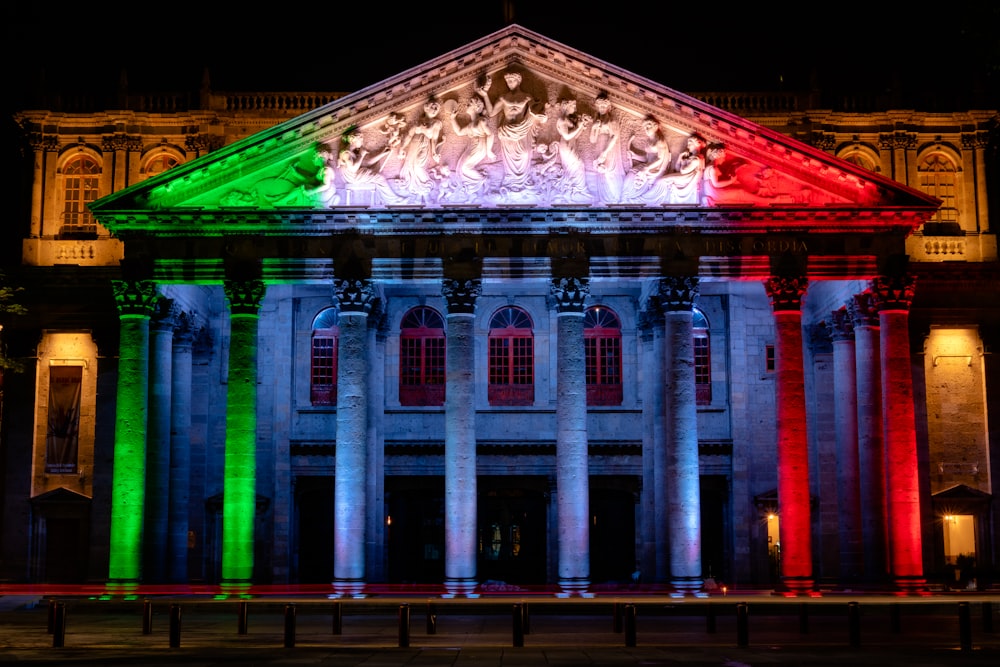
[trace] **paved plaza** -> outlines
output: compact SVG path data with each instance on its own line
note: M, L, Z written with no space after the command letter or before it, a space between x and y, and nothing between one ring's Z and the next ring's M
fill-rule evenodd
M561 600L546 596L497 596L469 600L392 596L340 601L312 596L217 600L209 596L162 596L104 600L91 596L0 595L0 663L43 665L179 665L202 667L221 665L322 665L331 667L456 666L607 666L704 665L735 667L766 665L905 665L909 667L1000 664L1000 633L993 630L994 615L1000 610L1000 595L906 597L842 595L791 599L761 594L680 600L658 595L604 595L593 598Z

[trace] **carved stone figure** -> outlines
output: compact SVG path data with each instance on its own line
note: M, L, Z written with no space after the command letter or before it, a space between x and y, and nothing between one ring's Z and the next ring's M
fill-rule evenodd
M660 181L653 190L662 191L665 196L661 201L671 204L683 204L698 205L700 201L702 178L705 163L703 153L706 141L699 135L691 135L687 140L687 148L678 158L675 172L668 173L660 178ZM659 200L659 192L655 192L653 197Z
M590 126L590 143L594 145L597 152L592 165L597 173L598 198L605 203L611 204L620 202L625 175L621 142L621 124L606 92L600 92L594 100L594 107L597 113Z
M374 191L373 204L377 203L377 197L386 204L402 204L405 200L394 192L383 175L375 168L392 150L387 147L372 159L367 158L368 152L363 146L365 138L355 129L347 131L342 139L342 146L338 154L338 167L348 193L346 204L351 205L352 193L362 190Z
M438 116L442 105L433 97L423 104L423 113L415 124L411 125L399 148L402 164L398 177L401 188L416 203L431 203L435 198L432 194L438 182L432 177L431 169L441 162L440 148L443 138L442 134L443 122Z
M577 104L574 99L562 99L557 103L558 113L556 128L559 138L557 149L562 166L562 173L556 198L559 202L578 203L590 202L592 197L587 187L585 163L576 150L576 139L589 125L592 119L587 115L576 114Z
M488 117L499 115L497 126L497 136L499 140L501 157L505 170L502 185L508 192L518 192L529 188L531 184L531 163L535 132L539 126L547 121L546 115L534 112L531 108L533 98L520 88L523 77L519 72L509 71L503 75L509 90L500 95L495 103L490 100L489 91L492 81L488 78L484 86L476 91L482 97Z
M455 135L469 138L468 146L458 159L456 166L456 174L459 180L459 187L455 192L455 196L463 196L465 200L470 201L483 191L487 183L487 175L485 171L478 168L482 162L495 160L496 156L493 150L494 134L482 114L485 109L483 99L474 96L466 102L465 111L470 120L464 125L460 125L457 119L458 114L457 107L451 116L451 125Z
M652 116L647 116L642 123L642 138L632 137L629 143L629 155L632 161L632 167L626 177L623 189L622 201L632 203L642 203L650 200L656 196L650 193L650 189L666 171L669 165L670 155L668 142L657 120Z

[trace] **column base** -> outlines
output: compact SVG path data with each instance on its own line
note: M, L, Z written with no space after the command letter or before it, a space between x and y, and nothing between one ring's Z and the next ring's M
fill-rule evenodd
M137 592L140 582L137 580L114 579L106 581L105 588L105 592L100 596L102 600L121 599L130 600L139 598Z
M892 576L892 584L895 590L895 594L900 596L915 595L929 595L926 579L921 576Z
M787 597L806 596L810 596L815 588L815 580L810 576L786 576L782 578L782 583L784 590L780 592Z
M444 582L445 592L441 597L448 599L457 597L474 599L480 596L475 592L478 586L478 581L474 578L446 578Z
M332 583L333 590L334 592L328 595L328 599L350 598L354 598L358 599L366 597L364 591L365 585L365 581L360 579L335 579Z
M249 592L253 583L248 580L224 580L219 584L220 592L215 599L249 598L251 596Z
M581 597L588 598L594 595L588 592L590 584L589 578L561 578L558 583L561 592L556 593L556 597L560 598Z
M669 583L675 589L670 593L670 597L677 598L681 598L689 596L700 597L707 597L703 590L704 580L700 577L677 577L671 579Z

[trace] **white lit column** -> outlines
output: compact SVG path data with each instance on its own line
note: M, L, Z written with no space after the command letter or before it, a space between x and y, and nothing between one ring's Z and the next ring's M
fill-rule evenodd
M554 278L551 287L557 310L557 342L556 465L558 540L558 576L562 596L585 594L590 582L589 534L589 477L586 390L586 362L583 319L584 302L589 292L589 284L586 278Z
M475 352L474 323L475 303L481 292L481 281L477 279L444 279L441 291L447 302L445 433L445 582L446 596L474 597L477 584L477 477L475 407Z

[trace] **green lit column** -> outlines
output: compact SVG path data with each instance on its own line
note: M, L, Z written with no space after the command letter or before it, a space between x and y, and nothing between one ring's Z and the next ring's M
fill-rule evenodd
M223 496L222 573L222 593L229 595L244 594L251 583L254 564L254 527L256 504L256 450L257 348L259 308L265 292L265 284L259 280L226 280L224 286L230 309L230 342L227 393Z
M142 577L142 552L145 499L146 445L148 410L148 381L149 323L155 305L159 297L155 283L150 281L114 281L113 286L120 322L120 334L113 473L111 495L111 512L108 593L128 593L137 586Z

